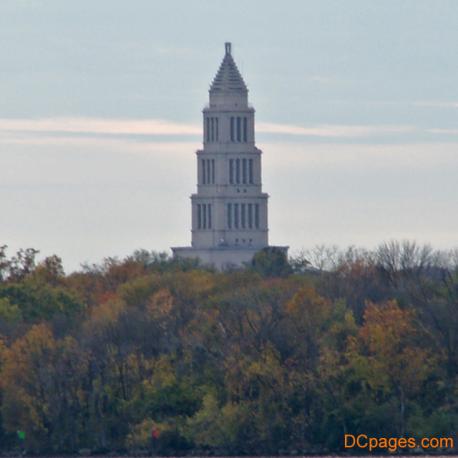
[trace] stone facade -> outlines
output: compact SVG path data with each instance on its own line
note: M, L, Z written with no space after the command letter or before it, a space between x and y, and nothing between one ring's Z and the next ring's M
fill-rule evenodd
M240 266L250 261L256 252L268 246L268 195L262 192L261 167L261 151L255 145L255 111L248 103L248 90L232 56L230 43L226 43L223 60L209 90L209 104L203 111L203 149L197 151L197 192L191 196L192 208L192 240L191 247L172 247L175 257L196 257L206 264L211 264L220 269L231 266ZM280 247L286 252L288 247Z

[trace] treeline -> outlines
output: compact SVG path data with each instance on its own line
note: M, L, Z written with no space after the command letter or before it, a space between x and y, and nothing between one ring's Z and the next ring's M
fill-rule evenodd
M122 260L108 258L102 264L83 266L80 271L65 275L60 258L53 256L37 263L35 249L22 250L9 258L5 246L0 251L0 451L22 450L31 453L146 453L153 445L157 454L298 454L342 450L344 433L390 437L455 436L458 426L458 251L441 252L410 242L389 242L372 251L318 247L289 261L274 250L261 251L247 268L219 273L199 265L197 261L179 261L162 254L139 251ZM152 445L152 429L158 437Z

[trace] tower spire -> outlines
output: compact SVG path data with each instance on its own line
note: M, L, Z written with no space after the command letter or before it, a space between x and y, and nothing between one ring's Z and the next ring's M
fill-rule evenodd
M242 76L239 71L231 53L232 51L232 46L230 42L225 42L225 54L218 70L214 78L210 88L210 93L221 93L219 92L244 94L245 98L248 91Z

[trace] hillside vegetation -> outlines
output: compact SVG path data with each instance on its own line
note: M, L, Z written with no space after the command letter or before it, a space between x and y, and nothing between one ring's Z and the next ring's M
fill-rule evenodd
M143 453L151 448L151 430L157 431L156 454L266 454L341 451L344 433L391 437L410 436L452 436L458 429L458 251L442 252L410 242L389 242L372 251L319 247L288 261L273 249L258 253L251 267L218 273L191 261L176 261L163 254L139 251L124 259L107 259L98 265L83 266L79 271L66 275L57 255L36 263L36 250L22 250L9 258L5 246L0 251L0 451L23 449L35 453L91 452Z

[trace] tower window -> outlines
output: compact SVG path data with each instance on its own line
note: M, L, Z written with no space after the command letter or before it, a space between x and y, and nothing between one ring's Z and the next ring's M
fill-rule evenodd
M241 117L237 117L237 127L236 131L237 135L237 141L240 142L241 142Z
M197 225L198 229L201 229L202 227L202 213L201 204L198 204L197 207Z
M214 184L215 182L215 159L211 159L211 183Z
M233 204L229 203L227 205L227 226L230 230L232 227L232 205Z
M248 167L249 183L252 184L253 184L254 180L253 179L253 159L249 159L248 162Z
M243 120L243 141L246 142L247 142L247 117L244 117Z
M242 183L245 184L247 183L247 161L244 157L244 159L242 159Z
M206 208L206 204L202 204L202 228L205 229L206 229L207 225L207 219Z
M241 227L244 228L245 228L246 224L246 212L245 214L246 208L246 204L242 203L241 206Z
M206 184L206 172L205 161L203 158L201 161L202 179L202 184Z
M235 160L231 159L229 161L229 183L232 184L234 183L234 161Z
M211 173L210 166L211 168L210 160L206 160L206 180L207 184L211 183Z
M259 227L259 204L255 204L255 228L258 229Z
M248 226L251 230L253 227L253 206L250 202L248 205Z
M231 141L235 141L235 119L236 118L232 117L230 119L230 137Z
M218 141L219 139L219 119L216 117L206 117L205 120L205 137L207 142L211 142Z
M235 203L234 206L234 227L237 228L239 227L239 204Z
M236 183L239 184L240 182L240 159L237 158L236 161Z
M212 206L211 204L207 204L207 225L208 229L211 229L212 227Z

